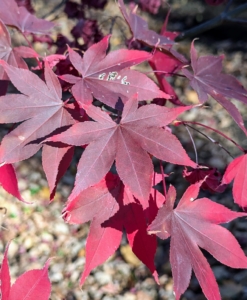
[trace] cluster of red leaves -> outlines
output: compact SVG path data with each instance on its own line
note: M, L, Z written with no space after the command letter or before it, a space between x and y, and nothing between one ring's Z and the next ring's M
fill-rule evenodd
M194 200L198 196L200 187L213 192L222 192L234 178L233 196L236 203L247 208L247 199L245 194L246 154L235 159L228 167L222 178L215 168L204 168L191 160L182 145L169 126L184 112L194 107L184 105L178 98L173 88L166 79L175 73L180 72L189 79L191 87L195 90L201 103L206 102L209 95L219 102L230 114L239 127L247 134L241 114L228 98L234 98L247 105L247 92L234 77L221 73L223 57L207 56L198 58L193 42L191 46L191 64L174 49L174 39L178 34L166 31L168 16L160 35L148 28L147 22L137 15L135 10L128 12L122 0L118 0L118 5L132 33L132 41L155 48L152 54L139 50L122 49L108 52L110 35L104 37L96 44L97 28L95 21L84 19L84 6L104 7L106 1L85 1L81 4L67 1L65 11L69 17L79 19L72 32L76 40L82 37L85 43L86 52L80 52L84 47L73 49L76 44L61 36L59 53L42 58L31 48L22 46L13 47L6 25L15 27L23 34L47 33L52 27L51 23L37 18L26 9L28 4L18 7L15 1L0 0L0 4L7 13L0 12L0 48L0 80L10 80L20 93L3 95L0 99L0 123L20 123L2 139L0 150L0 183L6 191L23 201L19 193L14 169L11 164L29 158L42 148L42 163L50 189L50 200L54 198L56 186L72 161L75 146L82 147L83 152L77 168L75 184L63 213L65 222L80 224L91 221L86 247L86 264L81 279L81 285L94 267L104 262L120 245L123 229L134 253L149 268L158 284L158 276L154 263L156 247L156 235L163 239L171 236L171 261L176 299L186 290L193 269L207 299L221 299L213 273L199 248L204 248L222 263L235 268L247 268L247 260L239 245L231 233L217 225L247 214L234 212L206 198ZM183 175L191 184L175 209L173 209L176 193L172 186L165 197L152 187L157 184L152 157L168 163L191 167L191 171L185 170ZM130 68L147 60L156 74L160 88L146 75ZM10 292L18 286L18 294L25 295L24 287L15 284L11 289L7 279L1 284L3 299L15 299ZM37 69L43 72L44 81L29 69L23 58L32 57L38 61ZM48 262L42 271L35 271L39 276L44 275L47 294L49 289L47 281ZM1 270L1 278L8 277L6 251ZM165 107L168 99L174 107ZM62 96L66 90L68 100ZM96 28L91 40L92 28ZM67 55L63 51L66 42ZM165 187L164 173L161 178Z

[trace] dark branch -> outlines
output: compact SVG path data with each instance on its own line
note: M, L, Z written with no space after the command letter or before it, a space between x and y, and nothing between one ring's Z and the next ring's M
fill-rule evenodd
M241 5L234 9L230 11L227 11L229 10L223 12L218 16L213 19L199 25L193 28L183 32L174 40L177 42L183 40L187 38L192 38L196 37L200 34L207 31L220 25L225 21L227 21L233 17L234 17L247 10L247 3L246 3L242 5Z

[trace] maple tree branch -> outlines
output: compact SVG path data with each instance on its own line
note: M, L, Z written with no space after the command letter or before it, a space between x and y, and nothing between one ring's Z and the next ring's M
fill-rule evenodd
M245 3L230 11L226 10L224 11L218 16L210 20L195 27L190 29L183 32L178 36L176 37L175 41L177 42L183 40L187 38L193 38L204 32L214 28L220 25L225 21L229 20L230 21L235 21L232 17L236 16L243 12L247 10L247 3Z

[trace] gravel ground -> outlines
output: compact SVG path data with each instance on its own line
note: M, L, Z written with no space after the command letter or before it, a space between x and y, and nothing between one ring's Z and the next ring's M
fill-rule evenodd
M61 216L61 212L73 185L76 168L76 158L59 185L57 194L53 202L49 203L49 192L46 180L41 167L41 154L37 153L33 158L15 165L17 171L21 193L24 199L33 204L23 204L0 189L0 207L5 207L7 211L6 215L0 214L2 224L0 247L2 254L7 241L12 240L8 254L13 282L20 274L32 268L41 268L49 257L53 257L49 271L52 287L51 300L86 300L91 299L114 300L130 300L175 299L173 293L171 271L168 258L169 252L169 241L160 241L157 251L156 262L160 278L161 285L157 286L147 268L134 256L124 237L120 249L106 263L95 269L87 279L85 284L80 289L78 282L85 263L85 252L84 248L89 226L88 224L81 226L65 224ZM246 44L240 39L236 42L231 36L225 40L208 34L195 43L199 54L225 54L224 70L229 74L233 74L247 87L247 59ZM233 138L243 146L247 148L247 143L240 131L227 114L214 100L210 100L208 108L196 108L184 115L185 120L195 120L219 129L224 133ZM234 270L220 264L211 256L206 254L216 276L223 299L242 300L247 299L247 270ZM202 20L217 12L218 7L214 12L203 6L203 1L193 2L192 8L188 5L188 1L170 1L174 11L171 16L172 29L188 28L197 21L195 14L199 12ZM196 142L200 163L215 166L222 172L231 159L218 145L211 143L201 135L192 132ZM240 219L226 225L238 240L247 254L247 227L246 220ZM187 85L185 79L175 78L176 90L182 100L194 103L197 99L196 94ZM193 275L189 289L181 299L196 300L205 299L196 280ZM221 194L202 194L233 209L239 209L233 203L230 189ZM100 20L106 19L110 15L119 13L113 1L111 1L104 12L90 11L92 15ZM194 153L186 131L179 127L172 129L181 139L193 160ZM112 49L117 48L124 44L121 35L122 28L121 24L114 27L112 42ZM234 157L240 154L232 144L211 133L209 135L229 150ZM188 183L172 174L167 181L172 182L182 194ZM74 24L63 16L58 21L63 32L68 33ZM150 25L158 31L162 24L160 16L151 18L144 14L145 18L149 17ZM39 15L45 15L44 7L49 10L44 1L35 1L37 10ZM191 41L184 41L179 46L180 51L188 55ZM166 172L181 171L181 168L167 165ZM247 108L240 106L241 112L246 116ZM36 45L39 51L46 51L42 45ZM108 28L106 24L104 29L107 33ZM146 70L147 66L141 67Z

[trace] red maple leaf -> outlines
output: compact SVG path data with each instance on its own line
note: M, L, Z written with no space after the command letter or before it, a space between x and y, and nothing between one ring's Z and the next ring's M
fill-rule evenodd
M157 216L148 229L150 234L156 233L159 238L165 239L171 236L170 255L170 260L172 269L176 299L180 299L180 297L185 291L189 284L192 270L193 269L198 280L207 299L212 299L219 300L221 299L218 287L213 273L207 261L198 247L206 250L222 263L233 268L247 268L247 259L237 241L229 231L217 224L228 222L238 217L247 216L247 213L242 213L234 212L225 207L206 198L199 199L194 202L198 195L201 182L189 187L184 194L175 210L173 208L176 197L176 190L172 185L169 189L165 204L159 211Z
M234 180L233 187L233 194L234 202L240 206L241 207L246 209L247 207L247 195L246 191L247 179L246 175L247 165L247 154L241 156L234 159L228 166L226 170L222 179L222 184L228 184L233 180Z
M24 69L28 69L27 65L23 59L24 58L38 57L38 54L32 49L24 46L16 47L12 48L11 43L11 41L9 33L6 27L2 21L0 19L0 50L1 48L0 55L0 59L4 60L9 64L15 67L23 68ZM0 79L3 80L7 80L8 78L7 74L4 72L4 68L0 66Z
M156 239L147 234L147 224L142 206L135 201L131 193L121 182L118 176L109 173L100 183L83 191L76 197L69 201L63 212L65 220L69 223L80 224L91 221L90 229L86 244L86 264L80 282L82 285L92 269L93 269L114 254L116 250L119 246L121 241L123 228L125 229L129 243L133 251L140 260L149 268L158 283L158 278L154 263L154 257L156 249ZM146 247L143 245L149 245Z
M16 174L14 168L11 164L7 164L5 165L0 167L0 184L7 192L15 197L21 201L23 201L19 191L18 186Z
M35 16L30 13L24 6L18 7L17 3L13 0L0 0L0 8L1 6L0 15L0 19L7 25L13 26L17 28L22 32L27 32L39 34L40 33L45 33L51 29L54 25L53 23L45 20L39 19Z
M220 184L220 183L222 176L219 171L215 168L211 168L204 166L198 166L198 168L188 171L186 167L183 172L183 177L192 184L196 183L203 180L203 182L201 186L202 189L207 190L211 192L217 192L222 193L226 189L226 185Z
M106 36L104 39L90 47L85 53L82 59L74 50L69 48L69 57L73 65L82 76L81 78L70 74L60 76L61 79L74 84L72 88L72 93L79 104L90 104L93 100L93 96L104 103L114 108L119 98L125 103L129 97L138 92L138 100L146 100L156 98L170 98L170 96L160 90L154 82L145 75L136 71L128 69L129 67L140 63L151 57L150 53L144 51L130 50L124 49L113 51L106 55L106 51L108 47L110 36Z
M46 263L43 269L36 269L28 271L18 277L14 284L11 286L9 269L7 256L9 245L9 243L6 247L3 260L1 266L0 274L1 284L0 290L1 292L1 300L20 300L31 299L29 300L36 299L49 300L50 295L51 291L51 284L48 275L49 259Z
M208 95L210 95L222 105L228 112L241 129L247 134L247 131L244 125L242 117L240 113L234 104L230 102L227 98L234 98L246 104L247 104L247 92L244 88L239 81L236 80L233 76L226 74L221 74L222 68L222 61L224 57L223 55L219 56L203 56L198 58L194 45L194 40L191 45L191 64L194 74L189 71L185 69L182 70L183 74L190 80L190 84L195 91L197 92L200 102L203 103L208 100Z
M164 48L165 50L169 50L174 43L174 41L168 37L160 35L153 31L148 29L148 25L147 22L135 13L135 9L131 12L128 14L125 6L123 0L118 0L119 7L121 11L124 18L128 24L133 35L133 40L138 40L152 47L156 46L157 47Z
M20 69L11 66L1 59L0 63L16 88L24 94L9 94L0 98L0 123L22 122L18 127L13 130L3 138L0 149L0 163L12 163L29 158L39 150L42 145L34 141L44 138L56 129L73 124L75 121L67 110L66 105L61 99L62 95L62 89L56 76L46 62L45 73L46 83L33 73L28 70Z
M97 122L91 121L80 123L74 125L63 133L49 138L50 141L60 141L67 144L77 146L89 144L83 154L79 162L75 185L70 198L75 198L81 191L98 182L107 174L115 159L118 174L125 185L129 187L134 196L143 202L144 208L149 197L152 182L153 166L149 153L160 159L171 163L196 167L195 163L191 161L177 138L167 130L161 128L168 124L180 114L191 107L168 108L159 106L153 104L147 105L138 109L138 102L136 97L132 97L124 106L122 117L120 122L115 122L110 118L108 114L91 105L86 109L87 115Z

